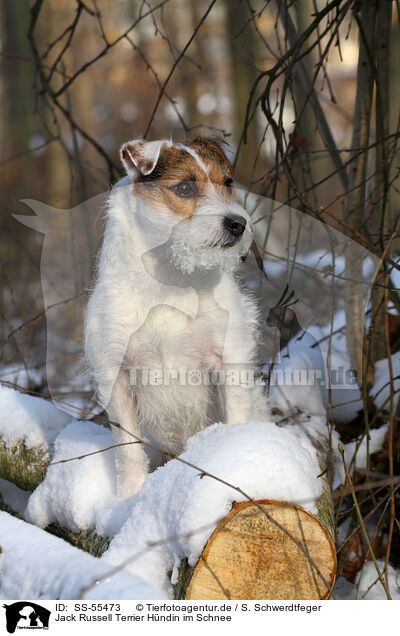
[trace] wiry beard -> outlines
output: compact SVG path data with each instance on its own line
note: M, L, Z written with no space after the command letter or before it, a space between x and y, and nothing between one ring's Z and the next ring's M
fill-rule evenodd
M186 274L192 274L196 269L208 271L216 269L224 272L231 273L238 268L242 254L240 248L240 241L232 246L228 247L205 245L196 246L189 244L183 236L182 238L175 240L171 247L172 260L176 268Z

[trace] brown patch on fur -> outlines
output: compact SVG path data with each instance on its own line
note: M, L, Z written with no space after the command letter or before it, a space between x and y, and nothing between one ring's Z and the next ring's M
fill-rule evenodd
M233 170L230 163L215 141L204 138L197 138L184 144L195 151L201 160L209 170L207 175L193 156L184 149L166 145L162 147L157 164L152 172L147 175L139 174L136 180L136 187L142 197L149 204L156 208L162 205L166 205L181 218L190 218L196 212L197 204L208 188L208 177L219 192L228 199L234 195L233 187L228 189L225 182L232 179ZM181 181L195 181L198 192L196 196L189 198L181 198L171 189Z
M233 175L233 169L232 165L217 142L214 140L202 137L197 137L188 144L192 148L197 151L201 158L206 159L215 160L215 157L218 157L221 162L227 167L230 174Z

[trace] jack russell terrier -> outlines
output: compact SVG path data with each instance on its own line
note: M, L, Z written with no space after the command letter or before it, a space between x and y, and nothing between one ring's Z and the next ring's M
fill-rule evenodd
M121 159L128 175L112 189L108 199L106 228L95 285L87 306L85 329L85 350L88 363L97 385L98 400L107 411L119 446L117 455L118 496L130 496L141 488L151 464L161 465L163 455L149 452L141 440L175 455L181 453L190 437L214 422L221 421L230 424L247 422L250 418L265 420L268 414L266 398L260 383L244 383L242 372L254 367L257 358L258 312L255 301L240 288L234 272L253 244L251 221L244 208L238 203L233 182L233 169L217 141L205 138L197 138L186 142L132 140L121 147Z

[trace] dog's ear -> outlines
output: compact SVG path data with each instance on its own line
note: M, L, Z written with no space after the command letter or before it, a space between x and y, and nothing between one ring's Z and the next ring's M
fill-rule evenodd
M151 142L141 139L126 142L120 149L120 157L128 175L133 176L139 171L141 174L146 175L150 174L154 169L157 164L161 148L164 143L167 143L166 140L151 141Z

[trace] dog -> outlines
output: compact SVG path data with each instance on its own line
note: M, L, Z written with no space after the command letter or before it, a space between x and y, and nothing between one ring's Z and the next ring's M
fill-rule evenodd
M206 138L196 138L179 144L167 139L154 141L132 140L122 146L120 156L127 175L110 192L106 213L106 225L95 284L87 305L85 324L85 351L90 371L96 382L98 400L108 413L119 447L117 451L117 484L119 497L128 497L138 492L151 468L161 464L165 455L149 451L139 440L175 455L181 453L190 437L214 422L243 423L251 419L265 420L269 411L261 384L237 382L240 372L253 367L256 360L259 317L256 303L239 285L236 270L251 248L253 237L251 219L236 197L232 167L219 142ZM218 381L210 381L210 373L217 373Z

